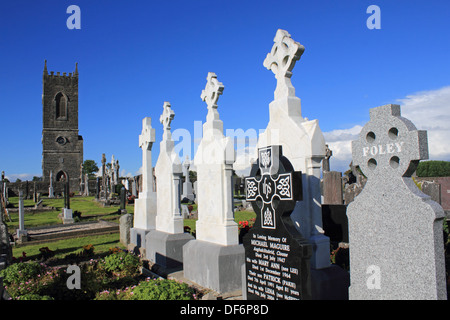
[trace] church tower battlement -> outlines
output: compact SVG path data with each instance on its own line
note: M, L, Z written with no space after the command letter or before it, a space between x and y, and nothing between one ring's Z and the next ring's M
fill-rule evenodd
M43 92L42 96L43 114L43 119L42 142L43 146L42 159L43 181L49 182L51 171L52 176L55 181L70 179L70 191L75 192L80 191L81 173L81 168L83 161L83 138L78 133L78 66L76 64L74 73L65 73L61 74L47 71L47 61L45 61L43 76Z

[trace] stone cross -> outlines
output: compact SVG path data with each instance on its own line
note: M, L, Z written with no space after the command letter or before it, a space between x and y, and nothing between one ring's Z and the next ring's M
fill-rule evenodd
M209 72L207 78L207 82L204 90L202 90L201 97L202 101L206 102L208 111L206 118L206 121L203 125L203 139L209 140L212 136L216 136L217 139L223 137L223 123L220 119L219 114L217 110L218 106L217 103L220 95L222 95L224 89L224 85L218 81L216 73Z
M391 300L406 299L422 300L429 299L447 299L445 275L445 266L443 242L442 220L445 216L443 209L418 189L411 177L418 165L420 160L428 158L428 144L426 131L417 130L412 122L401 116L400 106L392 104L370 109L370 120L362 129L358 140L352 141L352 150L353 164L359 167L367 179L364 189L348 207L347 212L349 229L351 280L349 299Z
M275 99L282 98L288 96L295 96L295 90L291 83L292 71L297 60L299 60L304 51L304 46L292 39L290 34L286 31L279 28L274 39L274 44L270 53L268 53L263 63L264 67L270 70L274 73L277 80L277 87L275 91Z
M142 131L139 137L139 146L142 150L142 192L149 192L153 191L153 183L154 179L153 176L152 161L151 150L152 146L155 141L155 129L151 125L151 118L146 116L143 120Z
M323 171L330 171L330 163L329 159L330 159L332 155L332 151L327 144L326 146L325 144L326 149L326 153L322 163L323 167Z
M19 229L17 229L17 238L18 236L20 242L26 241L27 232L25 228L24 221L24 206L23 191L21 190L19 190Z
M172 111L170 102L164 102L163 108L163 112L160 117L160 122L163 126L163 140L167 140L171 139L171 122L174 118L175 114L173 110Z
M204 90L202 90L201 97L202 100L206 102L208 110L209 111L212 109L217 109L217 104L219 97L223 92L224 88L223 84L217 80L217 76L214 72L209 72L207 76L207 83Z

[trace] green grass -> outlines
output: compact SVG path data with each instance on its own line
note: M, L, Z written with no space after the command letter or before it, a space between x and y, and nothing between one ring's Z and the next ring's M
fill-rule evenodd
M119 215L115 215L119 208L118 206L103 207L101 203L96 202L94 197L74 197L70 199L70 206L73 211L81 212L82 221L96 220L101 217L101 218L118 222ZM58 216L64 206L64 199L52 199L44 198L43 201L44 206L56 208L54 209L56 210L43 212L25 211L25 228L30 228L49 225L53 225L62 223ZM10 214L12 222L6 221L8 227L14 229L18 228L19 222L18 213L11 213ZM12 197L8 199L14 206L16 209L18 206L18 197ZM24 200L24 207L34 207L34 200ZM134 205L128 205L126 208L128 213L134 213Z
M83 246L90 244L94 245L96 254L108 251L112 247L123 247L119 241L119 233L114 234L74 238L38 244L26 243L13 248L13 255L18 258L22 256L22 252L26 252L27 258L36 258L40 255L39 248L46 247L55 252L56 258L61 258L67 254L80 252ZM89 216L92 219L100 218L105 219L113 218L117 223L120 216L116 214L119 206L104 207L99 203L95 201L94 197L75 197L71 199L71 206L72 210L81 212L81 218ZM61 222L57 215L62 211L64 199L51 199L43 198L44 205L55 207L56 210L45 212L25 212L25 228L29 228L50 225L60 224ZM236 223L257 217L255 213L251 211L236 211L235 216ZM18 227L18 213L10 213L13 222L6 222L11 233ZM196 220L192 219L184 219L184 225L190 227L192 231L195 231L196 225ZM24 206L34 207L34 200L24 200ZM18 206L18 197L13 197L8 200L16 207ZM128 213L133 213L134 206L129 204L126 208ZM197 210L197 205L193 205L193 210Z
M96 254L106 252L108 252L110 248L116 247L125 248L119 241L120 237L119 233L84 237L67 239L46 243L23 245L17 246L13 248L13 256L17 258L22 257L22 253L25 252L27 258L34 259L38 258L40 253L39 248L47 247L54 252L56 258L62 258L68 254L80 252L85 245L91 244L95 247L94 251Z

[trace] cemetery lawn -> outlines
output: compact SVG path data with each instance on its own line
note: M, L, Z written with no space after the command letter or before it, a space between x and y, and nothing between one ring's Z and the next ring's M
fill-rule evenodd
M74 213L77 212L81 213L81 217L78 221L94 221L99 219L99 218L113 222L117 222L120 217L117 213L119 206L104 207L99 203L95 201L95 197L82 197L77 196L70 199L70 206ZM43 211L34 210L28 211L27 208L33 209L35 204L33 200L24 200L25 214L25 228L31 228L49 225L61 224L62 222L58 217L64 206L64 199L54 199L42 198L44 207L53 207L55 210ZM5 219L9 229L17 229L19 225L19 221L18 212L10 212L11 222ZM16 208L18 208L18 197L10 197L9 202ZM126 208L128 213L134 213L134 205L128 205Z
M83 247L91 245L94 247L93 252L98 255L104 254L115 248L126 249L119 241L120 236L119 233L111 233L113 234L97 235L66 239L44 243L33 244L31 241L29 244L17 245L13 247L13 255L16 259L23 258L23 260L39 260L42 256L42 248L49 248L45 251L51 256L54 263L58 264L58 261L64 260L67 255L76 254L81 254Z

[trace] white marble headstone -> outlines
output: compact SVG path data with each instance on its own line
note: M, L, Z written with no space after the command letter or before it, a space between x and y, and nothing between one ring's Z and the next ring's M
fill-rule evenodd
M277 81L277 85L274 94L274 99L269 105L270 120L264 133L260 134L258 141L258 148L266 147L272 145L282 145L284 154L292 164L295 171L302 171L303 201L298 201L291 217L300 233L313 245L313 255L311 259L311 268L318 269L329 267L330 263L329 255L330 253L329 238L324 236L322 228L321 195L320 187L321 163L326 154L325 140L317 120L312 120L302 117L301 100L295 96L295 89L291 83L292 71L295 65L305 50L304 46L293 40L287 31L279 29L276 34L273 46L263 63L265 67L273 72Z

